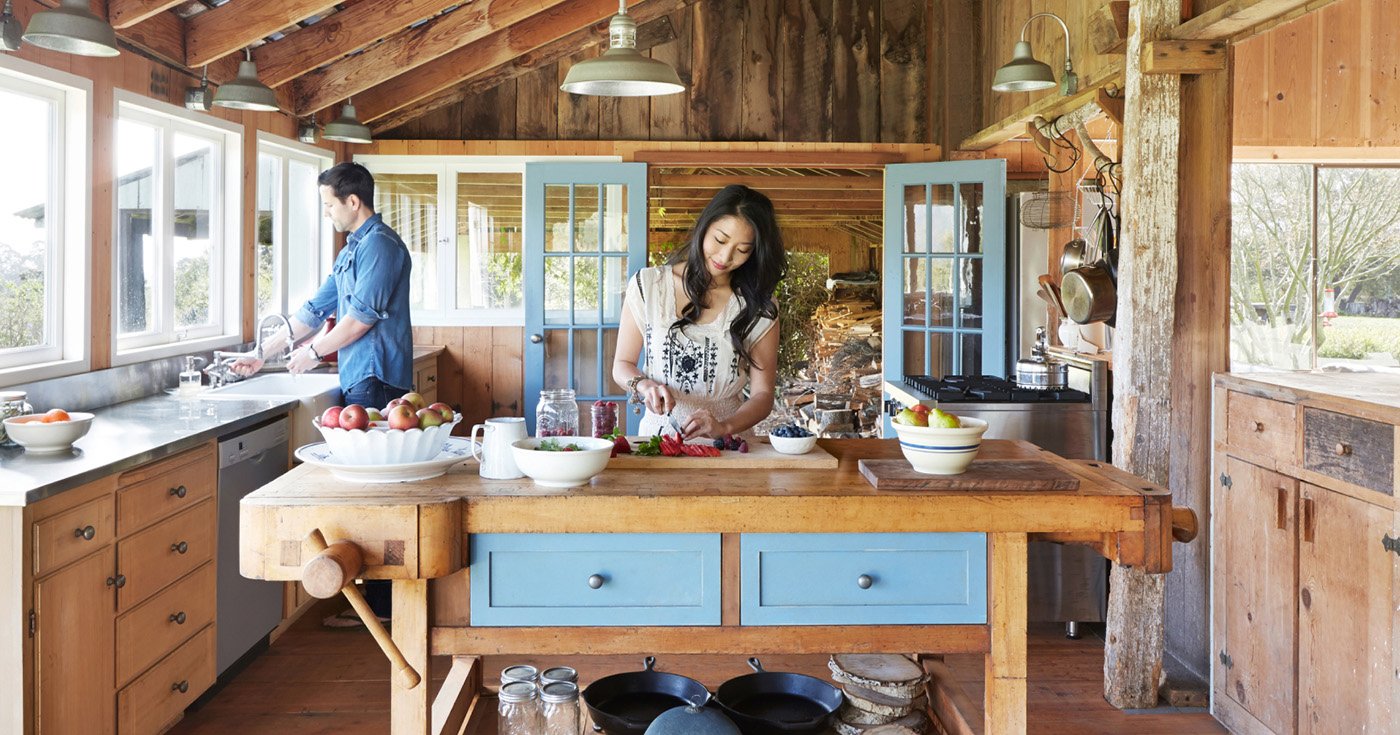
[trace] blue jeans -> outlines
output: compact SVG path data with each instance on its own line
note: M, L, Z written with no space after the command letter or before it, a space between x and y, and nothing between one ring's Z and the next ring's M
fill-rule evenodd
M358 404L367 408L383 409L388 401L399 398L410 390L389 386L377 378L371 376L348 388L343 390L343 396L342 405Z

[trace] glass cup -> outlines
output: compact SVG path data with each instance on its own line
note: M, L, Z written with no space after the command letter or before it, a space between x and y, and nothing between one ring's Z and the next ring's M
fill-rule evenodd
M0 421L6 418L32 414L34 408L26 401L27 393L23 391L0 391ZM19 446L7 434L4 425L0 423L0 446Z

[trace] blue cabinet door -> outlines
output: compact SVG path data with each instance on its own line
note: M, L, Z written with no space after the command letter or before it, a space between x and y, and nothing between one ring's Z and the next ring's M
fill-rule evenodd
M599 400L626 401L623 389L610 378L623 299L629 277L647 263L646 164L593 162L583 163L526 163L525 198L524 304L526 325L524 398L527 421L533 433L538 396L542 389L573 388L580 405L581 432L585 432L591 404ZM639 417L624 410L630 434L636 430Z

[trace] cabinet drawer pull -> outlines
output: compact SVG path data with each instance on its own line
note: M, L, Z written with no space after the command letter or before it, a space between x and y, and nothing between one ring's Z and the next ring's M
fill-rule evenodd
M170 550L182 555L188 552L188 544L184 540L171 545Z
M594 574L589 577L587 582L589 587L596 590L602 587L605 581L604 577L599 574Z
M121 574L117 574L116 576L107 578L106 582L106 586L113 587L119 589L125 586L126 582L126 577Z
M185 624L187 617L185 611L180 611L169 616L169 621L179 625Z
M435 383L437 379L437 375L432 375L427 377L426 382L429 383Z
M873 579L870 575L862 574L857 578L857 586L862 589L870 589L873 585Z
M1351 455L1352 451L1352 447L1348 444L1343 442L1338 442L1334 448L1334 453L1340 457L1345 457Z
M1314 499L1306 497L1303 499L1302 512L1302 540L1306 543L1312 543L1315 539Z
M94 539L95 535L95 529L91 524L81 528L75 529L74 534L75 538L81 538L86 541L90 541Z
M186 497L188 490L183 484L169 489L169 495L182 499Z
M1284 487L1277 487L1277 516L1276 527L1280 530L1286 530L1288 526L1288 507L1289 503L1288 490Z
M182 681L172 684L171 691L177 691L182 694L187 693L189 689L189 684L188 680L182 680Z
M1257 433L1261 433L1264 431L1265 427L1264 423L1260 421L1253 421L1253 431Z

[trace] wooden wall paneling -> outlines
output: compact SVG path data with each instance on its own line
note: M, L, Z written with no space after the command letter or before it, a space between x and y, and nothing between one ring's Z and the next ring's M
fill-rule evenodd
M113 238L115 144L115 102L112 89L121 70L116 65L102 63L91 66L93 86L92 108L93 114L91 164L92 181L90 221L91 225L88 274L90 354L90 370L96 370L111 367L113 315L112 267L115 245Z
M939 119L930 123L934 131L933 142L940 144L946 156L957 147L958 143L982 128L983 98L991 93L989 72L984 73L984 51L987 47L980 27L986 10L981 0L943 0L942 35L933 35L938 52L936 64L930 68L930 75L937 74L941 79L941 93L939 84L930 84L931 100ZM936 19L932 29L940 28Z
M504 326L491 328L492 384L490 407L490 416L525 416L523 392L523 377L524 365L522 357L523 351L524 328L515 326ZM604 368L610 371L610 366Z
M469 104L453 106L462 109L461 136L464 139L483 139L490 140L515 138L517 133L516 102L518 98L515 80L507 80L501 84L479 93Z
M598 138L602 140L649 140L651 124L650 119L650 97L601 97L599 101L599 115Z
M877 0L834 0L833 12L835 33L833 47L833 106L832 141L879 141L880 123L880 58L881 46L880 19L881 3Z
M1370 33L1369 46L1373 54L1370 98L1362 100L1369 118L1370 142L1374 145L1400 145L1400 0L1379 0L1371 4L1368 29Z
M724 141L741 139L743 124L742 99L744 28L733 21L742 14L743 0L705 0L694 7L692 34L692 57L691 122L690 139Z
M743 28L743 51L741 56L742 104L741 134L744 140L770 140L778 137L783 117L784 91L782 87L784 62L782 51L780 23L782 19L780 3L775 2L746 2L739 20Z
M1317 51L1316 43L1317 19L1315 15L1307 15L1291 23L1279 27L1270 34L1270 72L1269 139L1272 144L1313 145L1317 142L1316 120L1313 110L1317 93L1316 83Z
M792 141L830 141L833 110L832 66L833 0L784 0L782 10L783 14L779 41L783 63L781 68L783 101L781 127L782 139Z
M563 139L573 139L596 140L599 136L599 127L600 110L599 97L588 95L577 95L561 92L558 96L558 138ZM562 84L570 68L575 64L585 60L597 57L600 53L596 48L572 56L559 62L557 66L557 74L558 84Z
M515 78L515 120L516 126L514 138L528 140L550 140L558 137L559 103L562 92L559 88L558 66L552 63Z
M1315 117L1319 143L1325 145L1362 145L1369 137L1366 129L1369 118L1364 112L1363 102L1370 79L1370 30L1362 24L1364 12L1362 0L1347 0L1329 5L1316 13L1318 34L1317 48L1319 79Z
M885 142L919 142L928 139L928 58L925 52L928 41L927 14L931 11L925 3L909 2L887 2L882 5L880 24L880 72L879 93L880 127L879 140Z
M1270 43L1267 35L1260 35L1233 46L1234 86L1233 96L1234 106L1234 145L1265 145L1269 139L1268 130L1268 115L1270 107L1269 61Z
M492 378L494 366L494 346L487 350L480 347L492 344L492 327L463 327L459 339L463 380L462 385L462 402L463 412L472 423L480 422L493 415L491 411L493 384ZM517 362L515 371L523 373L523 363Z
M409 129L415 132L413 137L427 139L464 139L473 138L463 117L469 112L477 109L475 97L472 105L444 105L422 115L406 124Z
M687 90L676 94L650 98L650 140L682 140L688 137L690 122L691 98L694 94L692 69L693 17L695 10L693 5L671 13L668 18L676 35L675 40L653 47L650 52L651 58L670 64L676 71Z

